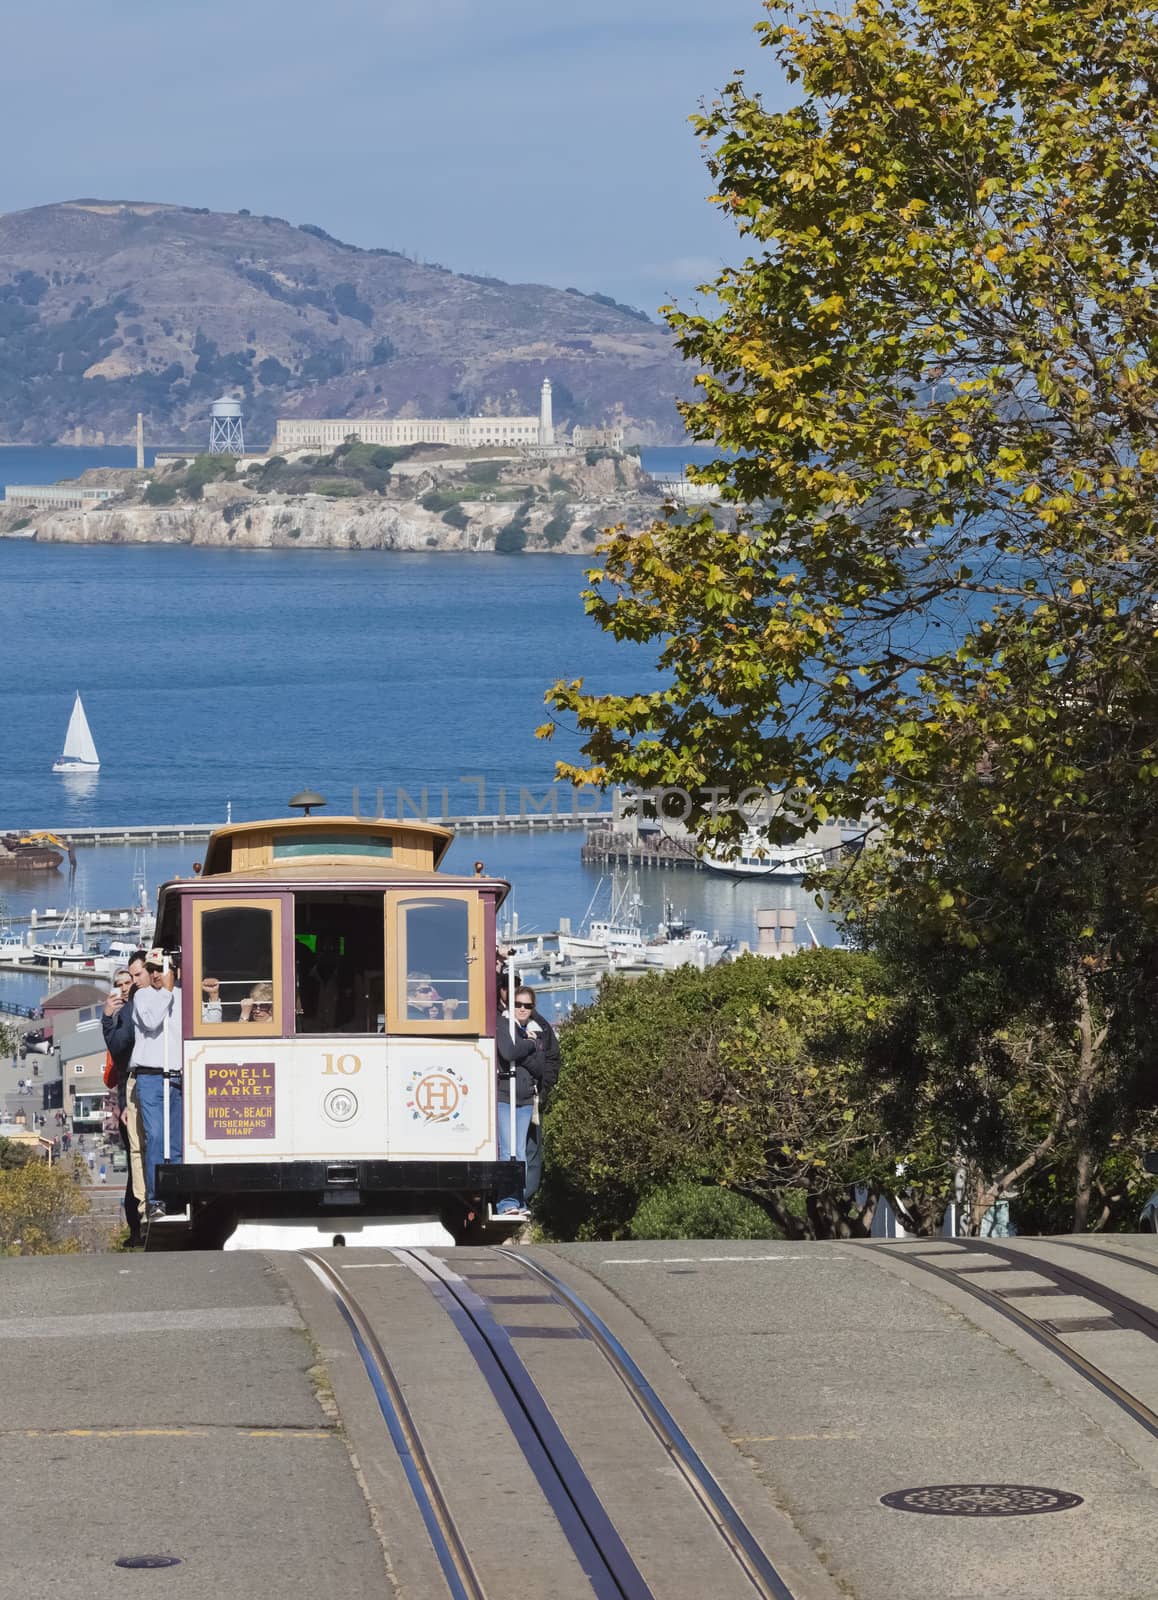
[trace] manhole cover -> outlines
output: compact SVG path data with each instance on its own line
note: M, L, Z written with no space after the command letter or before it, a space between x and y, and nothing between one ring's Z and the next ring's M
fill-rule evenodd
M880 1503L892 1509L935 1515L967 1517L989 1517L1039 1514L1073 1509L1083 1503L1082 1496L1054 1489L1034 1486L1002 1484L951 1484L927 1486L895 1491L881 1497Z
M145 1568L164 1568L181 1564L181 1558L170 1555L132 1555L117 1558L114 1563L117 1567L134 1569Z

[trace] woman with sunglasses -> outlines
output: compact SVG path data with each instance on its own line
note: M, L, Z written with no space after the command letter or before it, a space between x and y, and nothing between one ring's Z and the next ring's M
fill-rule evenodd
M527 1139L536 1094L543 1077L543 1053L539 1035L530 1028L535 1006L534 990L521 986L515 992L513 1012L502 1010L496 1029L496 1043L499 1060L498 1105L498 1160L514 1159L525 1163ZM506 1221L530 1220L521 1183L517 1191L503 1196L496 1203L495 1216ZM515 1086L515 1140L511 1149L510 1082L513 1075Z

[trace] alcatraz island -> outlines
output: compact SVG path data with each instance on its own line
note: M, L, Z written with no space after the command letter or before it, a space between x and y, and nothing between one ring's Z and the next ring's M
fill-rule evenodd
M625 448L621 427L555 429L550 379L543 381L538 417L279 419L272 446L262 453L246 452L240 402L227 395L213 404L208 450L158 454L152 469L144 466L143 426L139 422L137 467L91 469L76 480L47 486L10 485L0 515L0 536L66 543L137 543L262 548L460 550L514 554L524 551L589 552L605 526L645 527L667 503L696 496L693 485L658 482L641 468L636 447Z

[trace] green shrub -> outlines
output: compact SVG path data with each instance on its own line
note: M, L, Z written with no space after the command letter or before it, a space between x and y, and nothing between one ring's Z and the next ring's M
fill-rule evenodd
M466 469L466 475L469 481L475 484L492 486L498 483L504 462L485 460L478 462L472 462Z
M470 520L469 516L460 504L455 504L445 510L442 514L442 520L449 526L463 531L469 526Z
M238 461L237 457L230 455L213 455L206 453L197 456L185 472L186 488L196 483L203 484L235 478Z
M354 479L322 479L313 483L312 488L315 493L335 498L358 497L363 491L362 485Z
M526 529L516 518L498 532L495 543L495 552L503 554L514 554L522 552L525 548L527 541Z
M656 1188L645 1197L628 1224L628 1234L635 1239L726 1239L749 1240L783 1238L782 1232L756 1203L727 1189L683 1181Z
M80 1247L70 1231L74 1218L90 1209L87 1198L78 1188L79 1170L62 1163L50 1168L42 1159L12 1164L0 1163L0 1256L37 1255L74 1252Z
M179 486L176 482L154 480L148 484L144 492L144 503L153 506L170 505L176 500Z
M419 504L426 510L434 512L443 512L451 507L459 505L459 496L452 491L441 489L432 489L422 496Z
M842 1204L853 1183L869 1180L873 1161L895 1159L893 1152L878 1153L877 1108L884 1081L874 1043L890 1012L878 993L882 971L874 958L854 952L821 949L776 962L749 955L702 972L688 966L668 973L605 979L594 1002L575 1011L559 1035L564 1067L544 1120L545 1171L536 1211L551 1236L562 1239L622 1238L647 1195L673 1184L710 1185L756 1195L791 1236L799 1236L790 1195L808 1186Z

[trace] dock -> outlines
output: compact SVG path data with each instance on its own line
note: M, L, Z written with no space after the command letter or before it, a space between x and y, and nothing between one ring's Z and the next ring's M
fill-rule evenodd
M581 847L581 859L585 864L666 867L705 870L702 862L687 839L661 834L643 836L603 829L592 829Z
M549 809L538 810L501 811L494 813L382 818L383 822L425 821L463 833L538 833L559 830L605 829L614 818L611 810L579 810ZM121 826L65 826L49 830L75 845L144 846L159 844L207 841L214 829L227 824L217 823L152 824Z

